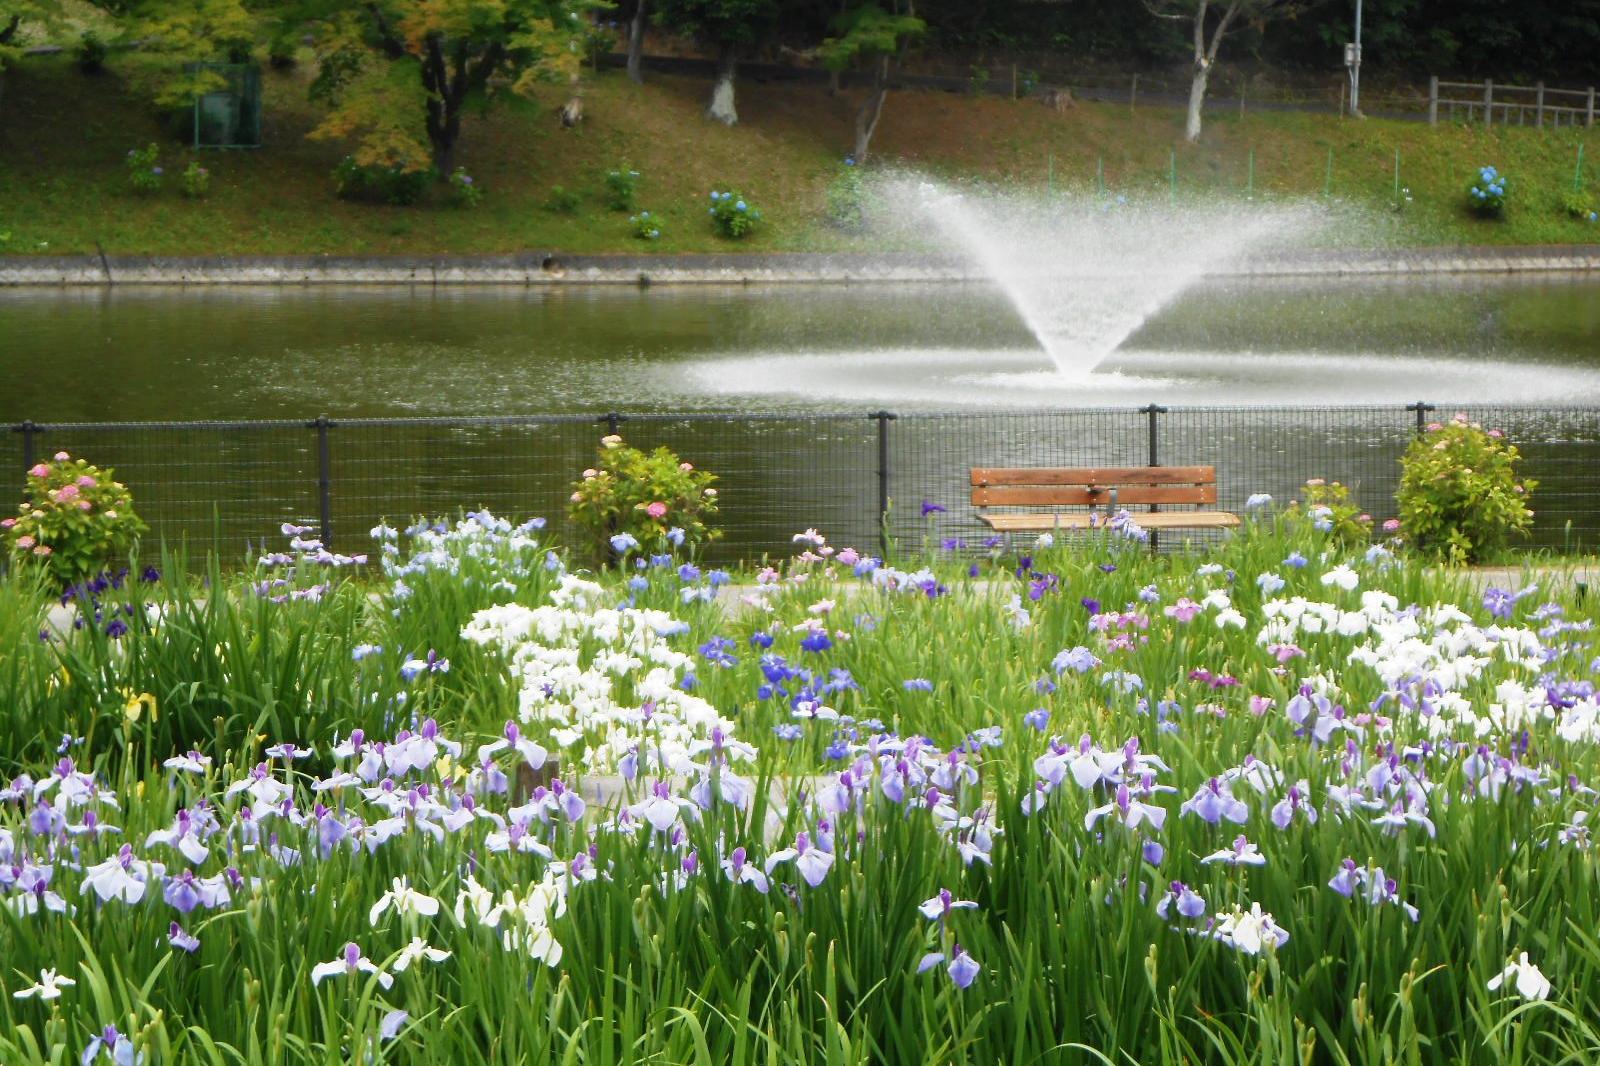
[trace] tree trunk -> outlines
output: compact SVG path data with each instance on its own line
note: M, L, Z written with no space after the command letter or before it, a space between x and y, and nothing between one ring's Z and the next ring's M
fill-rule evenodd
M732 45L724 45L719 54L716 78L707 112L707 117L728 126L736 125L738 120L735 104L735 80L737 61L737 51Z
M636 10L630 25L627 56L626 72L629 79L636 84L642 84L642 49L646 26L647 0L638 0Z
M1196 142L1200 138L1202 125L1202 110L1209 74L1209 65L1198 65L1195 70L1188 103L1185 133L1186 139L1190 142Z
M887 55L878 58L875 68L873 85L856 118L854 158L858 165L865 163L869 154L870 143L882 114L887 92L887 79L890 61Z

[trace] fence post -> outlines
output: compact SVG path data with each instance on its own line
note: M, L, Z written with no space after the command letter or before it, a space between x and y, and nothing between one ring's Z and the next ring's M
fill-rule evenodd
M1484 118L1485 128L1489 128L1492 124L1493 92L1493 84L1492 79L1486 79L1484 83L1484 108L1485 106Z
M1428 120L1430 126L1436 126L1437 122L1439 80L1436 76L1430 76L1429 93Z
M1139 409L1140 413L1147 414L1147 446L1148 465L1154 467L1159 465L1159 415L1167 412L1167 407L1152 403ZM1149 545L1152 552L1158 550L1158 532L1151 529ZM1159 506L1151 503L1147 508L1150 513L1159 512Z
M23 470L29 470L36 464L36 435L39 430L38 426L29 419L12 428L21 434L22 440Z
M325 548L331 548L332 525L331 474L331 452L329 431L335 424L324 415L307 425L316 430L318 460L319 538Z
M1415 412L1415 426L1417 435L1420 436L1426 431L1427 415L1436 409L1435 405L1420 400L1406 405L1406 411Z
M1137 72L1132 75L1130 91L1130 112L1134 111L1136 107L1137 92L1139 76ZM1592 103L1593 90L1591 90L1591 101Z
M1592 86L1588 88L1586 114L1586 119L1585 123L1586 127L1592 127L1594 123L1596 92L1595 88Z
M612 411L602 416L601 421L605 421L607 428L607 435L616 436L619 432L619 427L624 418L620 413Z
M878 496L877 519L881 557L886 561L889 554L889 537L888 526L890 503L890 462L889 423L898 416L885 410L870 413L868 417L877 422L877 488Z
M1542 80L1536 83L1536 127L1542 128L1544 124L1544 112L1545 86Z

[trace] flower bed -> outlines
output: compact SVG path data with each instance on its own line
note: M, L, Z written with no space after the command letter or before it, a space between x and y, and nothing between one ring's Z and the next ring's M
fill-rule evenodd
M1600 727L1591 603L1469 587L1260 502L1240 533L1205 556L1148 554L1130 521L1021 556L947 553L896 567L806 532L784 567L731 576L670 555L642 555L603 575L572 570L537 521L514 525L485 513L399 531L381 525L367 554L333 554L300 528L246 580L148 575L69 588L81 627L37 636L55 594L23 574L0 586L0 691L9 715L0 800L1 1062L46 1063L57 1046L86 1062L756 1062L1557 1062L1593 1056L1600 910L1589 839ZM735 612L717 600L728 583L748 585Z

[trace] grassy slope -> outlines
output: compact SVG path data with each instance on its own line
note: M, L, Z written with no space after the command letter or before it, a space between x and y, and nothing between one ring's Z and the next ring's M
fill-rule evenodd
M87 78L64 60L35 60L9 74L0 117L0 254L88 252L101 245L108 253L475 252L550 247L570 251L703 251L729 248L710 233L701 205L709 187L736 185L768 211L771 228L737 248L775 250L866 246L830 231L822 221L824 190L849 140L855 100L809 87L743 85L740 127L729 130L702 119L703 82L659 76L640 89L613 72L593 80L587 92L587 123L576 133L559 130L552 111L559 97L511 103L469 120L460 158L489 193L484 207L472 212L441 205L397 209L343 203L333 198L329 173L345 149L305 139L317 116L305 98L306 71L267 72L267 149L201 155L214 174L212 194L202 203L185 202L172 179L159 194L142 198L126 189L121 160L128 147L162 139L167 173L175 176L194 154L162 137L162 126L131 86L135 73L125 58L114 71ZM1596 240L1600 229L1562 216L1559 197L1571 185L1577 144L1587 138L1586 156L1600 165L1600 133L1464 128L1298 114L1214 115L1199 146L1183 145L1177 109L1083 104L1062 115L1030 102L906 92L891 98L875 146L881 157L940 174L1044 187L1051 158L1057 187L1091 191L1099 158L1111 193L1164 195L1170 154L1175 147L1179 194L1244 196L1248 154L1254 148L1257 197L1320 197L1329 148L1334 149L1333 196L1376 211L1352 243L1553 243ZM646 247L630 238L625 217L604 210L600 185L602 171L625 160L644 173L641 205L667 216L667 237ZM1469 175L1487 161L1511 175L1513 205L1502 225L1467 217L1460 207ZM541 206L556 183L584 193L577 216L553 214ZM1395 148L1414 201L1400 217L1390 211Z

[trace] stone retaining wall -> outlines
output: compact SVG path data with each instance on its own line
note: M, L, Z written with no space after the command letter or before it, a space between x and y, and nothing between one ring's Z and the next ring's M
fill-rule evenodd
M827 254L577 255L532 251L518 254L419 257L401 256L266 256L156 257L130 256L0 257L0 287L109 285L374 284L431 285L476 284L686 284L839 283L978 280L982 275L966 262L955 257L893 254ZM1386 275L1581 272L1600 270L1600 245L1531 247L1473 247L1367 251L1327 250L1258 258L1217 270L1213 276L1382 276Z

